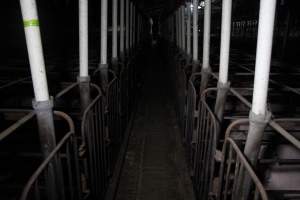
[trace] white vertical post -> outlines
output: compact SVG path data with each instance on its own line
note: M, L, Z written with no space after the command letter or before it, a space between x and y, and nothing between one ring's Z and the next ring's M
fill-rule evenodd
M220 65L219 78L219 82L222 84L226 84L228 81L228 72L229 60L230 44L231 24L232 1L233 0L223 0L222 5L222 17L221 34L221 38L220 57Z
M107 65L107 10L108 12L107 0L101 0L101 59L100 64L103 65Z
M186 51L186 39L185 35L186 36L185 21L185 5L182 5L181 8L181 24L182 38L181 37L182 41L182 47L183 51Z
M125 40L124 35L124 16L125 18L124 11L124 1L126 0L120 0L120 53L123 57L124 53L124 38Z
M125 28L126 32L126 49L128 52L129 48L129 33L130 27L129 22L130 24L129 19L130 16L129 11L129 4L130 4L129 0L126 0L126 30Z
M130 49L131 49L133 45L133 2L130 2L130 26L129 24L130 30L130 35L129 33L130 39L129 45Z
M179 14L179 10L176 10L175 16L175 20L176 32L176 43L178 47L180 47L180 43L179 40L180 42L179 27L179 16L178 18Z
M253 96L252 103L252 112L258 115L266 115L266 108L268 88L270 67L271 58L274 26L275 14L276 4L276 0L261 0L260 3L259 24L258 31L257 49L256 54L255 75Z
M135 46L136 42L136 7L137 6L133 5L133 48Z
M193 0L193 60L194 62L198 62L198 0Z
M207 70L210 66L210 59L209 61L210 53L210 38L211 20L211 0L205 0L204 17L204 28L203 45L203 63L202 65L203 69Z
M182 45L182 22L181 18L182 14L181 15L182 11L181 7L179 7L178 12L178 19L179 31L178 29L179 35L179 47L181 50L183 46Z
M88 71L88 1L86 0L79 0L79 36L80 40L79 44L80 60L80 69L79 76L82 77L87 77L89 76Z
M187 48L187 52L188 56L191 56L191 3L187 3L186 10L187 8L187 27L186 25L187 29L187 43L186 41Z
M116 61L118 58L118 2L117 0L113 0L112 11L113 18L112 19L112 60Z
M45 101L49 101L49 95L46 74L44 58L42 46L40 30L36 4L35 0L20 0L24 26L27 47L30 65L32 79L35 97L36 102Z

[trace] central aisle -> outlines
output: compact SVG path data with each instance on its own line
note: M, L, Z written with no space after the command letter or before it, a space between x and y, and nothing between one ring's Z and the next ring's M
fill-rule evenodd
M156 47L152 47L144 60L145 66L138 66L146 69L143 71L144 77L144 85L142 89L142 94L139 98L139 104L128 146L124 165L116 198L118 200L194 200L192 186L185 163L183 147L180 141L180 137L179 128L176 121L174 101L172 98L171 85L167 74L168 70L166 65L164 65L162 48Z

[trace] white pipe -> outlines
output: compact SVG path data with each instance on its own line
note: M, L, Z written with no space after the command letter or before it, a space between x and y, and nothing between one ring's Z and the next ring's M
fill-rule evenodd
M178 47L180 47L180 43L179 40L180 42L179 27L179 16L178 18L179 14L179 10L177 10L175 14L175 19L176 33L176 43Z
M181 28L182 34L182 39L181 37L182 41L182 48L184 52L186 49L186 39L185 35L186 37L185 22L185 7L183 4L181 7L181 24L182 24Z
M88 1L86 0L79 0L79 43L80 63L79 76L82 77L87 77L89 76L88 71Z
M203 69L208 69L210 64L209 58L210 54L210 36L211 18L211 0L205 0L204 17L204 29L203 46Z
M49 96L48 87L46 75L45 65L43 53L39 23L36 4L35 0L20 0L24 26L26 41L29 59L32 79L35 97L35 101L39 102L42 101L49 101Z
M133 25L132 30L133 28L132 32L133 30L133 36L132 41L134 47L136 43L135 44L136 40L136 8L134 4L133 7Z
M187 3L187 43L186 41L187 49L187 53L190 57L191 53L191 3Z
M125 28L126 32L126 50L129 50L129 28L130 30L129 25L129 15L130 17L129 12L129 2L130 4L129 0L126 0L126 30Z
M133 2L130 2L130 26L129 24L130 30L130 41L129 46L131 50L133 43Z
M179 33L179 48L182 49L182 22L181 18L182 14L181 15L182 11L181 7L179 7L178 12L178 19L179 31L178 29Z
M194 62L198 62L198 0L193 0L193 60Z
M123 54L124 52L124 38L125 40L124 35L124 16L125 18L124 11L124 1L126 0L120 0L120 53Z
M140 41L140 16L141 15L137 14L137 43L141 42Z
M107 4L107 0L101 0L101 62L100 64L106 65L107 63L107 8L108 8Z
M113 13L112 28L112 33L113 37L112 38L112 59L115 60L117 59L118 55L118 2L117 0L113 0L112 13Z
M222 17L221 38L220 57L220 62L219 81L220 83L225 84L228 82L228 72L229 62L230 44L231 24L232 3L232 0L223 0L222 5Z
M276 0L261 0L260 3L259 24L258 31L257 49L256 54L255 75L253 96L252 103L253 101L252 108L252 112L258 115L266 115L266 108L268 88L270 67L271 58L274 26L275 15L276 5Z

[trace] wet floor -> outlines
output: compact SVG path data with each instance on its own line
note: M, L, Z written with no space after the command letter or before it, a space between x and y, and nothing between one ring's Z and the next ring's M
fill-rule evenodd
M169 80L166 72L169 71L163 61L163 53L159 47L152 47L144 60L145 66L139 66L145 68L144 84L137 111L131 135L129 141L128 149L116 197L117 200L177 200L194 199L193 194L192 186L184 160L184 156L183 147L180 141L180 133L176 118L171 92Z

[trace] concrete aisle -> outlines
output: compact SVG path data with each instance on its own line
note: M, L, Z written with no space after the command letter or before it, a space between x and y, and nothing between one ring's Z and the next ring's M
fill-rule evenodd
M145 66L139 66L145 68L144 85L130 139L123 169L116 198L118 200L190 200L194 199L192 185L190 180L185 162L183 147L180 141L180 134L176 119L174 107L174 99L172 99L171 88L167 74L167 66L164 66L161 48L156 47L149 50L148 56L145 59Z

